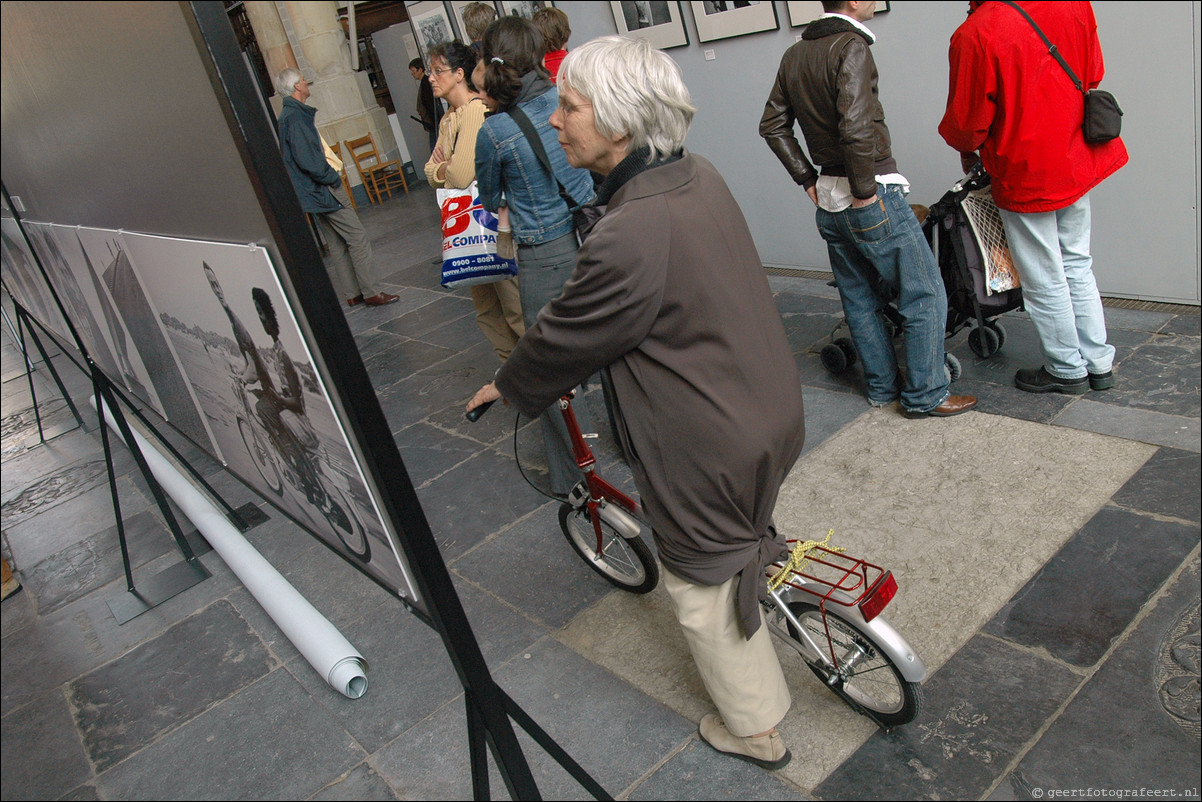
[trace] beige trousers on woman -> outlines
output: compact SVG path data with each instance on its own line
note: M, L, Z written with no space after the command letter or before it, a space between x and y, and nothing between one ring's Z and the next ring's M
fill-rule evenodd
M506 360L525 331L517 276L502 281L470 286L471 294L475 306L477 323L502 361Z
M730 732L739 737L758 735L772 729L783 719L791 704L791 696L761 611L761 625L749 641L745 638L736 607L738 576L716 586L695 585L664 569L662 573L663 581L706 689Z

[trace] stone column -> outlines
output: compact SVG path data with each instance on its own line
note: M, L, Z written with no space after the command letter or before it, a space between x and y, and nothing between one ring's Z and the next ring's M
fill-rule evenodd
M333 0L247 0L246 5L248 16L269 70L273 76L285 67L296 66L311 82L308 104L318 109L315 121L319 131L329 144L341 143L371 132L384 160L398 157L398 148L386 111L378 105L366 73L351 71L347 39L337 18L337 9ZM343 158L351 184L358 185L362 181L344 144ZM271 99L278 114L283 99L277 96Z

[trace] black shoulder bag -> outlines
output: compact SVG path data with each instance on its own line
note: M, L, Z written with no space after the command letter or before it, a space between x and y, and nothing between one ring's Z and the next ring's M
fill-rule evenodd
M573 220L573 226L580 240L582 235L589 222L584 212L583 207L572 198L562 183L554 173L544 146L533 124L523 111L516 104L506 111L521 130L543 168L557 185L559 195L568 207Z
M1117 101L1111 93L1097 89L1087 91L1059 52L1025 10L1010 0L1002 0L1008 5L1020 12L1048 47L1050 53L1058 62L1068 75L1075 86L1084 96L1084 117L1082 125L1085 141L1092 144L1101 144L1117 138L1121 131L1121 120L1123 113Z

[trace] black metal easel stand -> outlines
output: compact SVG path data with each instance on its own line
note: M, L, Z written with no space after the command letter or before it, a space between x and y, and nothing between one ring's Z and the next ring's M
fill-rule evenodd
M127 586L126 591L108 602L111 611L119 624L123 624L208 578L211 574L199 561L198 554L210 549L207 544L192 546L184 535L161 487L151 471L118 404L111 382L89 359L99 419L99 423ZM107 426L105 420L106 413L111 417L146 481L180 551L184 560L143 581L140 589L134 583Z
M47 354L33 326L29 325L30 318L27 311L14 299L14 309L17 321L17 338L26 366L26 374L39 433L40 442L44 443L48 441L78 428L83 428L83 420L65 387L56 369ZM41 357L43 363L48 369L60 392L76 421L76 426L58 431L47 438L39 408L33 376L34 365L29 356L25 341L25 330L27 329Z

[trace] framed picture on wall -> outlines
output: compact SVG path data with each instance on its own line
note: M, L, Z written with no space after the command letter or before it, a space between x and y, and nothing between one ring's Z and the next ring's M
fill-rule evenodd
M623 36L634 38L645 39L658 49L666 49L689 44L683 20L681 2L672 2L640 0L622 0L610 3L618 33Z
M541 0L519 0L515 2L503 0L500 3L503 14L507 16L520 16L528 19L532 18L534 11L545 6L547 4Z
M791 27L805 26L818 18L824 13L822 3L818 0L791 0L786 3ZM889 0L884 0L877 3L875 14L889 12Z
M479 1L480 0L453 0L449 3L453 14L457 32L457 38L464 43L470 43L463 16L463 11L465 7ZM484 4L492 7L496 12L497 8L495 3L490 2Z
M754 33L778 29L779 25L774 2L759 2L737 3L730 0L705 0L691 3L700 41L704 42Z
M428 53L434 46L452 41L455 37L455 33L443 2L439 0L428 0L410 5L407 9L416 41L424 63L429 64Z

